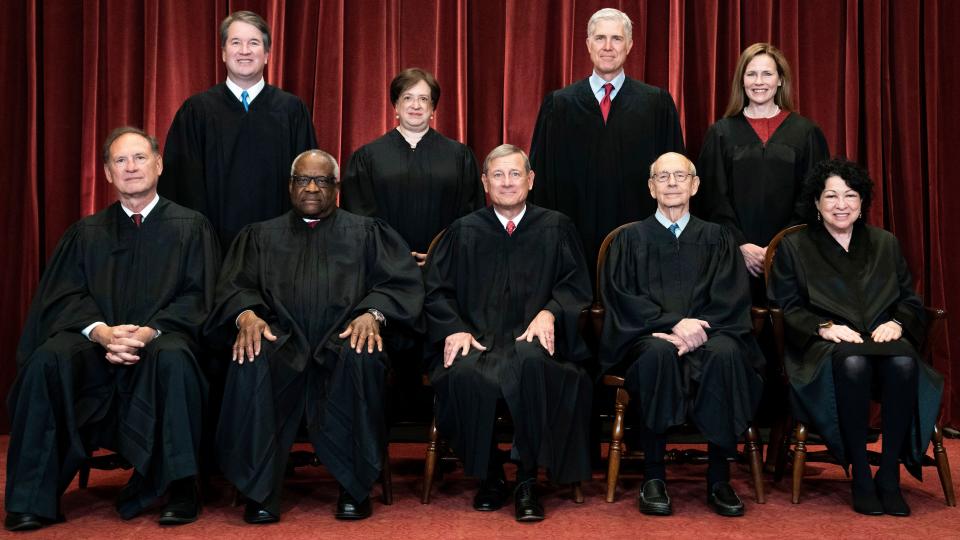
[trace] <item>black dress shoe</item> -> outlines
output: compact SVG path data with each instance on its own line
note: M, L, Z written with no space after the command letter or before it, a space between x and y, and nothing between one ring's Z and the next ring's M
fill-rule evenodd
M719 515L727 517L736 517L744 515L744 506L742 501L729 483L725 481L715 482L711 488L707 500L708 505Z
M544 509L539 500L536 489L537 483L535 478L530 478L519 483L516 487L514 492L515 508L515 517L518 522L531 522L542 521L545 517Z
M280 518L278 515L275 515L266 509L262 504L252 501L248 501L245 506L243 518L246 523L251 524L266 524L279 522Z
M341 487L340 494L338 498L335 518L341 520L360 520L368 518L372 513L372 508L369 496L359 502Z
M884 511L883 505L877 495L876 489L870 486L870 489L858 489L852 485L852 508L858 513L866 515L883 515Z
M665 481L658 479L652 479L645 482L642 487L639 494L639 508L640 512L647 515L662 516L672 515L672 507L671 500L667 492Z
M899 487L892 488L886 488L876 484L876 493L882 506L883 512L888 515L902 517L909 516L911 512L909 506L904 499Z
M502 475L496 477L488 478L482 481L473 501L473 508L478 511L495 511L500 509L505 503L509 495L509 490L506 480Z
M182 525L196 521L200 513L201 505L197 491L194 476L172 482L169 489L169 498L167 504L163 507L158 521L160 525Z
M27 531L39 529L49 524L63 522L64 518L60 515L57 520L50 520L31 513L26 513L8 512L5 517L4 524L5 529L12 531Z

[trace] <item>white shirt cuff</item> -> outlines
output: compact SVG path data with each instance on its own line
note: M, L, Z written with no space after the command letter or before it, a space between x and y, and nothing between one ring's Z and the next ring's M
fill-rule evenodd
M105 325L106 323L102 321L98 321L91 324L84 328L81 332L84 337L91 341L95 341L89 336L95 328L101 325Z

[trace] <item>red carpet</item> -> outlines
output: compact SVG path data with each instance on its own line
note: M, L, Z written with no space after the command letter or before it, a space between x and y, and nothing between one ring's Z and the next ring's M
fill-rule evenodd
M432 503L426 506L419 503L424 444L392 444L391 451L394 474L394 505L384 507L377 498L372 518L358 523L339 523L331 517L337 494L336 485L323 468L302 468L287 483L282 521L276 525L248 526L241 519L242 507L231 507L232 491L221 481L216 483L199 522L176 528L162 528L156 524L157 511L127 522L120 521L113 509L113 500L130 473L91 471L90 488L80 491L75 482L63 497L63 509L68 521L33 533L6 533L7 537L76 539L83 538L224 538L239 539L340 537L345 538L561 538L630 538L647 537L754 538L804 536L811 538L960 538L960 509L946 507L935 469L925 467L923 484L904 473L903 490L914 512L911 518L859 516L849 508L849 485L838 466L809 464L801 504L790 504L788 478L775 485L767 478L768 502L760 506L753 501L746 468L734 467L734 486L748 507L745 518L720 518L705 506L704 467L689 465L668 467L675 516L663 518L643 517L636 509L638 478L623 479L615 504L604 503L605 480L600 473L584 488L585 504L573 504L568 489L550 488L543 498L548 520L533 525L514 522L512 502L498 513L486 514L473 511L470 506L476 483L455 470L434 487ZM947 442L955 486L960 478L960 440ZM5 459L8 436L0 436L0 481L5 482Z

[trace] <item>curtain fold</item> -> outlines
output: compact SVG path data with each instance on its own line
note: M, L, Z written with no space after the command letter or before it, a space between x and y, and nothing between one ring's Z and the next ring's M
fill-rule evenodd
M924 300L960 318L960 291L950 280L960 273L960 253L954 246L960 234L960 192L949 157L956 147L960 110L950 90L960 86L960 64L951 55L960 48L960 3L947 0L896 2L889 0L330 0L305 2L289 0L146 0L137 3L120 0L10 0L1 19L4 120L0 146L6 152L0 245L9 259L1 278L0 309L9 316L0 338L7 362L0 364L0 392L5 394L14 376L13 355L23 318L45 260L68 225L108 204L115 198L101 171L99 144L111 128L125 124L142 126L162 140L182 100L224 79L217 32L220 19L235 9L252 9L266 18L274 33L266 80L300 96L311 110L320 146L345 163L353 151L396 125L387 85L404 67L419 66L435 73L443 90L434 125L441 133L469 144L479 159L502 141L528 148L540 103L548 92L588 76L591 68L585 44L587 19L596 10L607 5L624 10L634 21L634 46L625 66L628 76L668 89L677 103L689 154L696 157L708 126L719 118L727 103L732 71L742 47L765 40L783 49L793 68L795 106L822 127L833 152L866 164L877 184L869 221L897 234ZM960 337L952 334L948 330L938 346L934 365L948 378L943 413L948 423L960 425L959 372L951 367L951 351L960 350Z

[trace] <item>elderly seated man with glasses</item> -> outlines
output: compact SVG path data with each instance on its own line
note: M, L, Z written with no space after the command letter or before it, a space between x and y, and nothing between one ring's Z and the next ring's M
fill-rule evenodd
M751 334L750 305L747 271L734 236L722 226L700 220L689 213L690 200L700 187L694 164L682 154L665 153L652 164L647 186L658 207L655 214L622 230L611 244L599 287L606 310L600 354L602 371L623 375L634 406L645 456L644 480L639 497L639 510L648 515L669 515L673 509L666 489L664 460L667 429L691 420L708 441L707 502L721 516L743 516L744 506L730 485L727 458L735 451L738 437L746 430L761 397L762 381L756 370L763 366L763 358Z
M387 361L383 349L391 331L413 327L424 302L421 274L403 239L384 222L338 210L336 204L339 171L335 159L324 151L312 150L300 154L292 164L289 192L293 210L280 217L247 226L238 235L226 257L217 290L215 308L207 324L208 333L234 342L216 438L222 472L248 500L243 518L249 523L271 523L279 520L281 489L290 449L303 421L316 454L341 486L335 516L339 519L363 519L371 514L369 491L380 474L385 444L383 398Z

